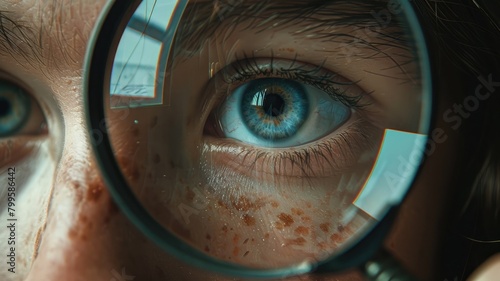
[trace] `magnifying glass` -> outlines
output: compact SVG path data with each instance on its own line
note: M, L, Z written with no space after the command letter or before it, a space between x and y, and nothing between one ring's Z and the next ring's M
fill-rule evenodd
M97 27L87 59L85 83L89 131L101 171L112 196L125 215L147 236L165 250L188 263L213 271L241 277L272 278L315 272L338 271L365 264L365 275L384 280L383 274L404 275L389 256L380 259L377 254L397 208L410 188L423 159L432 113L431 71L425 40L417 18L409 1L186 1L110 1Z

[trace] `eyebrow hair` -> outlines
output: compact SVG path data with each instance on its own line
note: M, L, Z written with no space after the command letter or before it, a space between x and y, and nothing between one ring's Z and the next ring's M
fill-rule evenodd
M23 61L31 65L35 62L42 62L42 53L41 38L37 36L32 26L29 25L22 21L15 19L11 16L9 11L0 11L0 55L9 55L21 63L19 59L22 57Z
M213 2L188 4L184 13L182 22L176 35L177 46L175 52L184 54L195 53L199 51L203 42L211 37L223 27L227 37L235 30L235 26L243 23L248 24L244 29L255 29L257 33L273 29L277 31L294 25L296 36L301 34L310 38L327 42L336 42L353 43L374 49L379 48L375 45L390 45L397 48L407 49L410 40L406 34L406 29L402 27L401 23L394 14L386 27L382 28L378 31L373 30L374 27L381 26L373 14L386 9L389 1L371 0L343 0L331 1L325 0L303 1L294 0L282 1L263 0L257 1L230 0L221 0ZM380 42L374 44L359 36L366 28L370 28ZM349 32L336 30L340 27L350 27Z
M48 77L60 77L59 71L70 65L81 71L81 56L85 51L87 36L82 28L92 27L83 18L75 17L81 10L83 4L71 4L50 0L43 3L37 3L36 7L29 8L23 5L20 9L8 8L0 2L0 56L8 56L12 58L21 66L35 69ZM77 25L80 21L82 25Z

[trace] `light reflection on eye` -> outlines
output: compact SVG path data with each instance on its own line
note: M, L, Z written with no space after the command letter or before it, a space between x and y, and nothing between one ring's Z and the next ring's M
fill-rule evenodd
M328 94L318 88L289 79L277 78L263 78L250 81L238 87L221 107L220 119L221 129L225 137L234 139L260 146L271 147L285 147L301 145L318 139L333 131L347 121L350 116L350 111L348 107L340 102L332 99Z

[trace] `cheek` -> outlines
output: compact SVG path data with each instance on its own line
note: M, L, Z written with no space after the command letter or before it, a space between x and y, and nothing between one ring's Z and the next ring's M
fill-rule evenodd
M311 261L324 258L353 234L364 222L361 218L351 221L346 224L342 223L341 212L327 207L329 204L317 202L310 200L298 200L294 198L287 198L280 195L261 195L257 193L248 193L240 196L230 195L225 199L219 199L207 193L201 194L201 189L195 192L187 186L183 197L178 197L174 206L179 206L178 212L172 210L174 217L179 217L171 229L198 248L214 257L244 265L264 268L288 266L306 261Z
M203 125L185 126L189 119L182 120L176 112L168 113L167 109L139 108L131 110L114 111L109 117L108 124L116 157L124 175L136 196L147 210L161 225L201 251L215 258L255 267L268 268L282 267L325 258L343 246L373 220L355 209L352 204L373 165L373 158L353 168L349 172L323 177L303 177L273 176L266 165L260 171L268 171L268 176L264 179L250 169L228 165L228 159L235 156L204 149Z
M159 122L154 114L149 114L147 118L143 113L141 120L143 126L130 125L119 130L121 138L116 135L117 158L123 172L139 200L160 224L199 250L215 258L255 267L282 267L300 263L306 260L311 261L322 259L330 255L367 224L371 219L366 216L348 213L363 181L364 176L353 182L345 177L337 178L293 180L287 184L259 183L259 179L228 172L224 162L216 163L205 162L213 155L189 147L190 140L183 145L171 146L147 141ZM162 138L169 142L169 136Z
M54 175L57 164L56 159L58 155L52 148L50 139L44 138L36 140L23 141L19 139L14 140L12 145L2 152L8 153L13 156L21 156L14 161L10 156L8 159L9 164L2 165L5 169L0 176L0 184L3 190L7 191L8 173L7 172L8 168L12 168L15 186L13 191L9 191L9 196L14 199L12 207L14 217L7 217L7 205L1 205L6 208L0 215L1 220L6 222L8 218L13 218L17 219L15 232L15 244L7 244L11 231L0 231L0 240L5 242L0 246L3 251L7 253L10 247L16 247L17 263L16 273L22 276L27 272L36 256L47 215L48 206L53 192ZM0 196L1 202L7 202L7 192ZM2 279L2 274L0 274L0 279Z

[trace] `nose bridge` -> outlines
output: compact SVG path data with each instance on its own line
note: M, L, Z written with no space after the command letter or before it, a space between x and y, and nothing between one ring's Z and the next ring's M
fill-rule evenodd
M113 220L118 211L105 187L96 165L88 138L83 113L83 107L81 100L70 105L64 105L72 108L62 108L65 124L62 154L58 161L52 186L52 194L49 204L46 223L37 253L27 280L101 280L103 276L109 276L109 270L120 267L114 264L118 259L113 248L113 238ZM108 271L105 275L98 272L103 270Z

